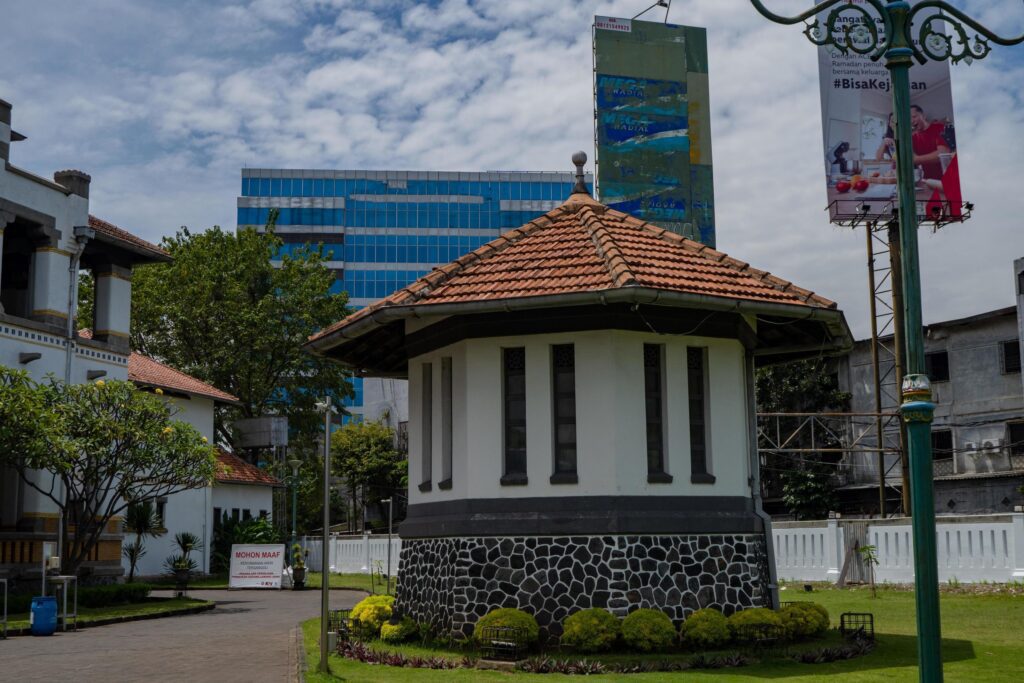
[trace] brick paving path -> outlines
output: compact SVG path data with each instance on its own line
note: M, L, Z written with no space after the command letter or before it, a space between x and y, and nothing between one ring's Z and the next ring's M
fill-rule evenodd
M295 677L297 623L319 615L320 591L194 591L194 597L217 601L216 609L201 614L150 620L83 629L77 633L59 633L50 637L15 637L0 641L0 681L88 682L153 681L223 682L290 681ZM352 591L332 590L331 609L350 609L365 594Z

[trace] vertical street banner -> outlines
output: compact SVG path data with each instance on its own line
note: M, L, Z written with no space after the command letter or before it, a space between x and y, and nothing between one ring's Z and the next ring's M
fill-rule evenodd
M818 49L827 199L831 222L842 222L864 214L875 216L889 214L897 205L895 165L895 135L891 83L883 58L876 62L867 56L854 53L843 54L833 46L823 46ZM911 130L916 186L916 212L920 222L937 222L960 217L962 200L958 164L949 63L945 61L930 61L923 65L915 63L910 69L911 101ZM853 26L862 20L856 12L840 15ZM817 19L825 26L828 11ZM868 5L864 0L854 0L854 5Z
M229 589L244 588L261 588L280 589L284 565L285 546L281 544L234 544L231 548L229 571Z
M706 30L701 28L597 16L593 28L595 76L596 178L600 200L609 206L714 247L715 233Z

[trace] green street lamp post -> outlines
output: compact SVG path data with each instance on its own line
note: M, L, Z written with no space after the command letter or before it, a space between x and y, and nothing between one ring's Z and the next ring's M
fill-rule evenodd
M984 58L991 50L990 42L1008 46L1024 42L1024 36L1003 38L943 0L922 0L912 5L904 0L868 0L856 5L849 0L826 0L795 16L782 16L769 11L760 0L750 0L757 11L773 22L789 25L805 23L805 35L817 46L831 46L843 54L854 53L876 60L883 58L891 76L896 135L897 180L899 231L903 262L904 327L906 374L902 389L902 417L907 423L916 593L919 669L920 681L942 681L938 588L930 433L934 405L925 371L912 140L911 133L909 69L915 60L922 64L930 60L960 62ZM968 35L969 28L975 32L973 40Z
M321 603L320 658L318 670L322 673L329 673L328 647L329 597L330 571L329 561L330 551L330 499L331 477L330 448L331 425L332 417L337 411L329 397L325 397L322 401L316 403L317 410L324 413L323 456L323 530L321 544Z
M300 481L299 468L301 464L301 460L297 458L292 458L287 461L291 469L291 475L286 482L292 487L291 531L291 541L289 547L288 557L291 558L292 550L297 542L297 492Z

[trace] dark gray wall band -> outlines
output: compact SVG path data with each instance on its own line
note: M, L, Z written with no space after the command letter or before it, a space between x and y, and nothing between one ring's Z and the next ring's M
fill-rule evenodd
M555 536L567 534L679 534L690 533L727 534L763 532L763 522L754 514L751 500L745 497L717 496L592 496L562 497L545 497L486 499L468 499L409 505L407 518L400 526L399 533L402 538L430 538L466 536L530 535Z

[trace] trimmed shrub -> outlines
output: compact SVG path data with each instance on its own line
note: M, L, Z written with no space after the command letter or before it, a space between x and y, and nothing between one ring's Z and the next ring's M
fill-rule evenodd
M830 625L830 618L826 608L811 602L798 602L783 607L778 614L789 638L802 639L816 637L826 632Z
M412 618L405 616L397 623L387 622L383 623L380 629L380 637L382 641L395 643L403 642L412 638L418 633L418 626Z
M755 642L764 638L772 638L786 635L786 631L778 614L768 608L752 608L735 613L727 619L728 626L734 640L738 643L746 644Z
M672 645L676 637L676 631L669 617L659 610L651 609L638 609L623 619L621 626L623 638L629 647L637 651L648 652L667 649Z
M582 653L592 653L606 651L611 648L619 636L621 631L619 620L606 610L599 608L591 608L575 612L565 619L563 623L563 633L561 639L561 644L571 647Z
M681 641L689 648L714 649L727 645L731 639L731 635L726 617L720 611L710 608L706 608L695 611L684 621L680 628Z
M376 636L380 634L382 625L391 618L394 600L394 596L382 595L372 595L357 603L350 613L350 619L354 622L359 621L359 630L368 636Z
M82 587L78 593L78 603L80 607L99 608L146 602L153 587L152 585L143 583L123 583L115 584ZM35 592L26 594L11 595L8 604L8 610L10 614L15 614L29 611L32 598ZM34 590L38 591L38 583L34 583Z
M500 608L491 611L477 621L474 631L474 637L479 643L485 628L494 627L520 628L525 630L527 644L531 645L536 643L539 639L539 625L533 616L521 610L513 608Z

